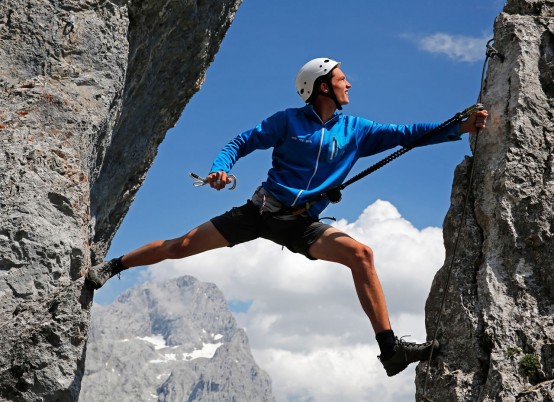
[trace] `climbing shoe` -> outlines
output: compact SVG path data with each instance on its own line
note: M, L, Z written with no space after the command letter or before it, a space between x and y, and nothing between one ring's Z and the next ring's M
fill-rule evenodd
M108 279L118 274L126 268L121 264L121 258L116 258L109 261L103 262L90 268L87 274L86 279L87 283L91 285L94 289L98 289L102 287Z
M402 339L396 338L393 355L385 359L379 358L385 369L388 376L391 377L403 371L409 364L429 359L432 349L435 353L439 347L439 342L435 340L420 344L407 342Z

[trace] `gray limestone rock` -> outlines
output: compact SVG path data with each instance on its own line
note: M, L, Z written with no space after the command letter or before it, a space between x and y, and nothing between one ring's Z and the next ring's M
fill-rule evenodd
M2 0L0 7L0 399L15 401L76 401L84 368L84 356L92 292L83 286L82 276L89 266L102 258L145 175L167 130L174 125L191 96L200 88L207 68L213 59L241 0L173 0L161 2L150 0L27 0Z
M154 400L168 402L188 401L193 402L220 401L269 402L274 401L271 391L271 381L268 375L258 368L250 352L247 338L243 330L238 328L221 292L213 284L201 283L191 277L183 277L162 283L148 283L124 293L112 304L106 307L93 306L85 375L82 383L81 402L122 401L143 401Z
M504 57L504 61L492 60L489 64L483 102L490 113L488 128L472 139L474 157L468 157L458 167L455 175L450 208L444 224L444 235L447 254L445 266L437 273L426 306L428 336L433 335L443 293L447 291L445 307L438 330L441 351L431 365L426 394L423 395L428 364L419 364L417 375L417 400L454 401L554 401L554 87L554 1L538 0L508 0L503 11L495 20L494 46ZM475 177L470 192L467 218L462 227L459 247L455 257L450 286L445 290L454 244L458 231L471 169Z

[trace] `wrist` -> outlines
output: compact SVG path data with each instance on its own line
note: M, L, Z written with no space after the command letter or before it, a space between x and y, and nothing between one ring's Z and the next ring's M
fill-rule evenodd
M459 134L463 134L468 132L470 131L468 125L468 120L463 120L465 121L460 122L459 127Z

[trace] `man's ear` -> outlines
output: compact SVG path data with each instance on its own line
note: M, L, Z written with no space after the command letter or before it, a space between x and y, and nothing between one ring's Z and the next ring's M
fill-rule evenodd
M325 93L329 93L329 87L328 83L324 82L321 82L320 85L320 92Z

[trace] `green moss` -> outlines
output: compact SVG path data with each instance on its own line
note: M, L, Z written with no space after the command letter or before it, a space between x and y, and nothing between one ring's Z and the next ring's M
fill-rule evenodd
M522 358L520 362L520 371L532 380L538 378L540 374L541 365L540 362L539 357L533 354L525 354Z

